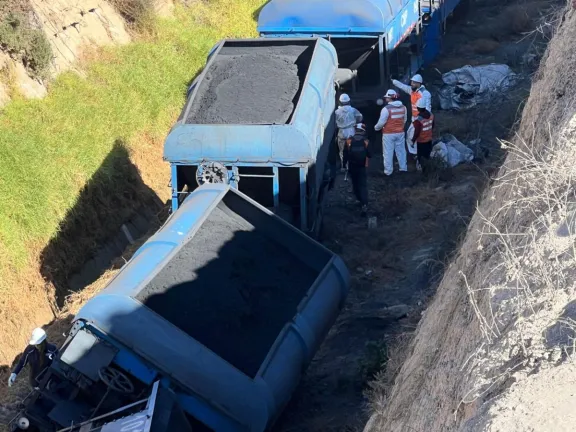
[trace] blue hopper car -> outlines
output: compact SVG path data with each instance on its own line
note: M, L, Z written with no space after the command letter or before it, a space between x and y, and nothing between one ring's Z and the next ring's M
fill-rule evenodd
M88 301L74 318L72 328L58 356L40 378L39 391L33 392L25 408L12 423L12 430L21 430L20 425L29 424L28 429L43 432L123 431L172 432L176 431L261 432L269 428L287 403L300 378L340 311L348 292L349 276L342 260L315 241L228 185L208 184L195 190L159 231L142 246L105 289Z

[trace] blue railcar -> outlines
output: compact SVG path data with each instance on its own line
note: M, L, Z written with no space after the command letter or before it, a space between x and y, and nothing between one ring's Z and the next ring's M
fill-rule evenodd
M272 424L287 403L301 376L342 308L348 292L349 274L341 259L303 233L228 185L207 184L195 190L157 233L144 243L105 289L88 301L74 318L72 329L58 356L40 380L38 392L34 392L25 410L12 422L13 430L26 423L40 432L120 431L173 432L199 431L234 432L247 431L262 432ZM165 394L159 408L158 392Z
M327 163L335 134L334 113L336 106L336 94L334 83L338 70L338 60L333 46L323 38L224 40L212 50L205 68L191 87L188 99L179 119L170 132L165 142L164 159L171 164L172 209L176 212L182 199L204 182L224 182L245 193L305 232L318 235L322 219L322 204L332 173ZM201 95L214 83L206 76L228 58L265 52L271 55L288 46L294 54L292 60L298 67L299 88L293 104L294 108L285 123L271 124L256 121L249 124L196 123L190 119L190 112L203 108ZM242 109L254 109L252 100L247 100Z
M258 22L258 30L261 36L266 38L325 37L334 45L340 61L339 67L351 69L356 78L343 89L349 92L359 105L382 95L389 84L390 74L406 79L432 60L440 52L441 38L447 19L461 0L271 0L261 11Z

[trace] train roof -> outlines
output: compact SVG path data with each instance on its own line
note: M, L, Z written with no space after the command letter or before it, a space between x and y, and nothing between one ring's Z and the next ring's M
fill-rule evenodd
M408 0L271 0L261 11L258 21L258 31L262 33L309 33L326 34L349 33L368 33L383 34L393 20L408 2Z

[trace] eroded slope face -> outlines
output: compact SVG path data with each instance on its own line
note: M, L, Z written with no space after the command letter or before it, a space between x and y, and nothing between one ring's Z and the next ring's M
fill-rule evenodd
M381 411L373 416L367 428L371 431L393 431L424 430L432 432L461 431L573 431L574 419L570 409L576 389L573 364L576 321L576 252L575 208L576 148L576 103L570 91L576 75L576 14L571 6L557 22L561 24L550 45L534 83L515 139L507 145L509 155L495 182L475 215L459 254L446 273L435 298L425 314L412 346L412 353L404 365Z

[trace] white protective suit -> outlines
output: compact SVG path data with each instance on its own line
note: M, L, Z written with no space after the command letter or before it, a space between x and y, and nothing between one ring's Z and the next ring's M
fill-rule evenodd
M408 150L411 154L415 155L417 154L416 145L412 142L412 138L414 133L414 128L412 123L411 123L407 132L406 137L406 143ZM427 111L432 113L431 106L432 100L430 92L422 84L418 90L421 94L426 106ZM393 85L407 94L411 96L413 91L411 86L396 80L392 80ZM414 121L414 119L411 120Z
M346 140L355 135L355 125L362 122L363 116L357 109L349 105L339 106L335 113L336 126L339 128L337 139L341 164L343 160L343 152Z
M384 168L384 173L387 175L391 175L393 171L393 158L395 152L398 162L400 171L407 171L407 159L405 143L406 141L404 132L399 133L382 134ZM374 127L376 131L382 130L389 118L389 111L385 106L381 111L380 117L377 124ZM403 105L401 101L392 101L389 105L397 107L401 107ZM407 119L407 111L405 111L403 121L404 125Z

